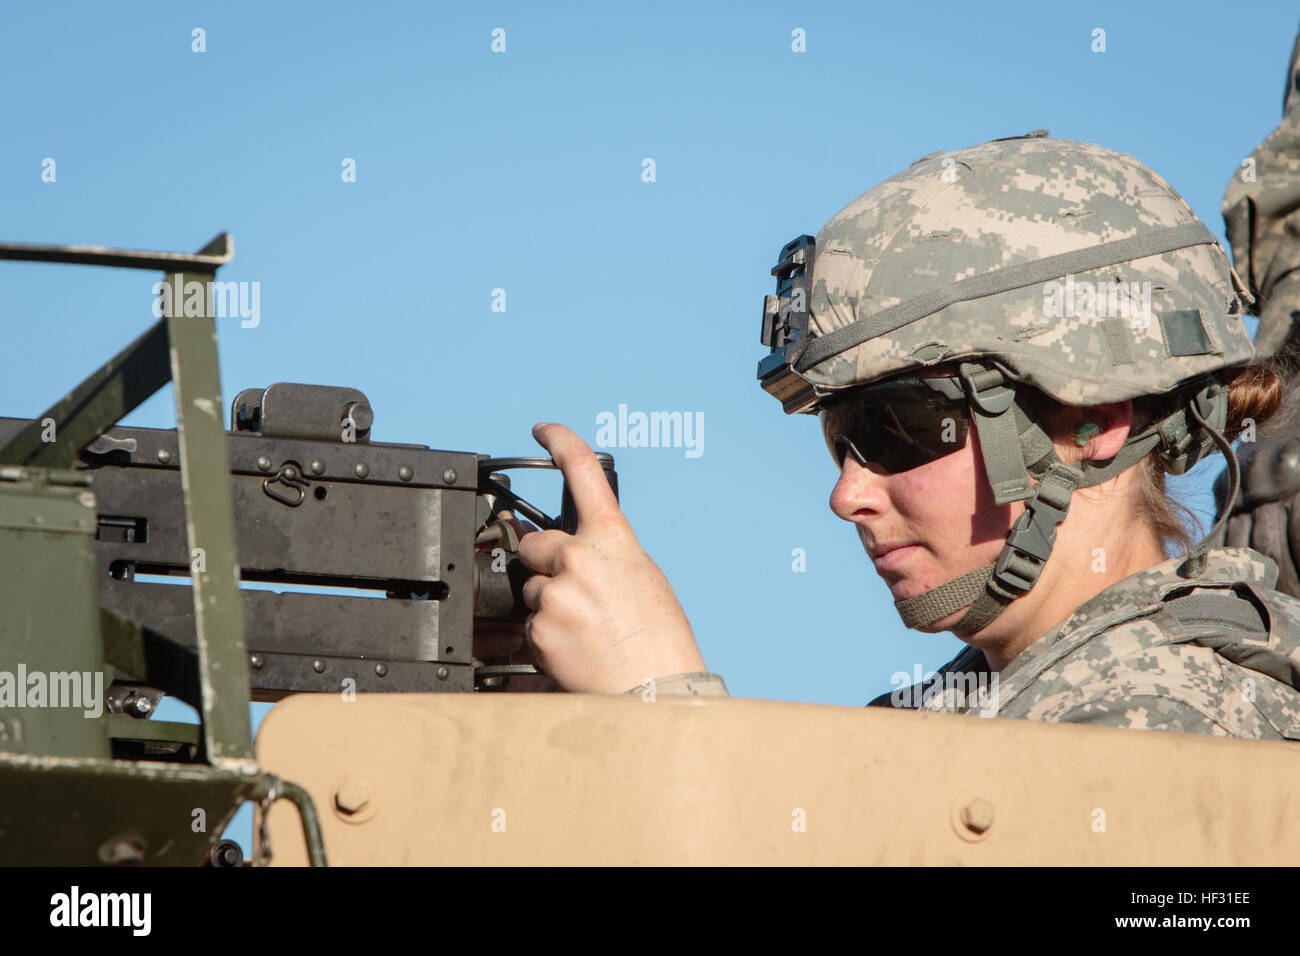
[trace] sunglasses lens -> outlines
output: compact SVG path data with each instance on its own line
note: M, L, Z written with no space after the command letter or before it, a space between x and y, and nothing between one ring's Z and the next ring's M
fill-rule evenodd
M890 475L910 470L964 448L969 423L965 401L952 400L922 387L875 387L858 399L829 407L822 412L823 429L827 444L838 466L842 467L847 454L852 454L863 464L874 463Z

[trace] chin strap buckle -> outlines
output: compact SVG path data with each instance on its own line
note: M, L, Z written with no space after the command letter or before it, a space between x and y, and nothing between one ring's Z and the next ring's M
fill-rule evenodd
M1052 551L1058 526L1066 518L1071 496L1078 484L1078 477L1055 465L1039 483L1025 511L1012 526L994 569L993 580L1008 590L1008 597L1015 597L1033 587Z

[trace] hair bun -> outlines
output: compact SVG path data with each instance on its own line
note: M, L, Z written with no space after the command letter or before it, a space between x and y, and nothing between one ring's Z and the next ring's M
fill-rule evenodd
M1277 361L1269 359L1250 363L1240 368L1229 384L1228 410L1225 437L1231 442L1238 438L1249 421L1257 428L1274 419L1282 408L1286 397L1287 383L1280 371Z

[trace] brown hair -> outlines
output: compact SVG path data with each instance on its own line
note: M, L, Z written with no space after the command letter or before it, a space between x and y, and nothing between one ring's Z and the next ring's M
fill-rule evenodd
M1225 373L1233 376L1229 381L1228 412L1224 436L1230 444L1250 428L1258 430L1270 422L1273 430L1289 421L1293 410L1289 407L1281 414L1288 392L1289 369L1283 357L1256 361ZM1168 556L1185 552L1194 544L1193 529L1200 533L1200 520L1185 505L1170 496L1166 487L1166 469L1159 456L1152 452L1134 467L1141 471L1133 507L1136 517L1148 525ZM1042 423L1054 441L1069 443L1082 423L1089 420L1089 408L1062 405L1032 391L1024 405L1027 411ZM1174 410L1169 395L1135 400L1131 434L1137 433Z

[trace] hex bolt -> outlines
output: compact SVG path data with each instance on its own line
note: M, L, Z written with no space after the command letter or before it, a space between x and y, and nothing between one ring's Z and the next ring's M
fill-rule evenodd
M321 460L317 459L311 461L309 467L313 474L318 475L322 474L326 468L324 464Z
M172 454L167 448L159 448L156 455L158 461L163 464L167 464L171 462L172 458Z
M449 676L449 672L448 668L444 666L440 666L436 671L436 675L439 680L446 680Z
M375 674L380 678L387 676L388 670L387 664L381 663L375 664Z
M326 665L324 661L319 659L313 661L312 667L314 671L318 673L322 673L326 670Z
M365 783L355 779L349 778L340 785L335 792L334 800L336 808L342 813L349 815L354 815L361 812L369 803L369 790Z
M444 470L442 477L445 483L448 484L455 484L457 477L457 475L454 469L448 468Z
M270 459L265 456L260 456L256 462L257 467L262 471L268 471L272 468Z
M399 478L403 481L410 481L413 477L413 470L408 466L400 466L399 473Z
M357 463L354 468L354 472L358 478L366 478L369 473L369 467L364 463Z
M963 824L967 829L976 834L983 834L992 826L994 819L994 809L992 804L984 798L975 798L967 803L961 810L961 819Z
M263 657L259 654L254 653L250 655L250 665L255 669L259 669L263 667L264 663Z

